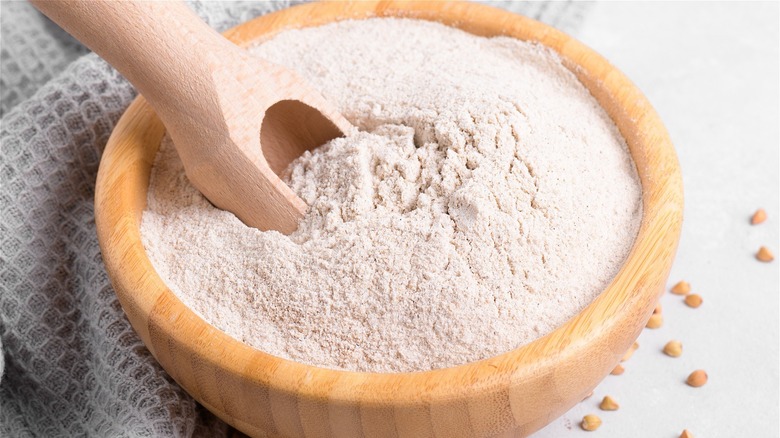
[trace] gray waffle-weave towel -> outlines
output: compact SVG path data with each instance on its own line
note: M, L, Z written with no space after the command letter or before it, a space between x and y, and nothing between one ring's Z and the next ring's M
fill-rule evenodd
M94 184L101 152L118 118L135 96L134 90L117 72L46 19L25 1L1 1L0 12L0 351L0 437L110 436L155 437L182 436L227 436L231 429L196 403L162 370L129 325L106 276L97 242L93 217ZM289 1L263 2L219 2L195 1L189 4L212 26L220 31L259 15L291 5ZM494 2L501 6L544 21L573 34L590 6L579 2Z

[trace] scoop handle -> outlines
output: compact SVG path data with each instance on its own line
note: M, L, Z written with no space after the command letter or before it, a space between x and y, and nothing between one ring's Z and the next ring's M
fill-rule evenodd
M185 3L180 1L94 0L30 0L35 7L112 65L133 84L154 108L167 127L185 114L193 115L193 107L203 110L219 108L216 104L204 109L204 99L212 95L216 99L210 66L215 60L214 53L223 60L241 50L203 22ZM213 120L220 120L220 114L202 114L198 117L209 117Z
M265 109L279 98L278 83L265 80L271 74L282 79L291 77L277 67L251 56L209 27L183 1L115 0L30 0L35 7L107 61L131 82L156 111L174 143L190 182L216 206L232 212L248 225L264 230L273 229L288 234L296 229L298 221L306 210L306 204L291 191L269 167L261 149L259 132Z
M353 127L318 92L310 87L294 72L251 55L226 39L200 20L190 8L180 1L116 0L31 0L37 8L119 70L141 93L154 108L174 143L190 182L216 206L232 212L248 225L264 230L272 229L288 234L294 231L308 206L273 172L283 170L295 157L349 131Z

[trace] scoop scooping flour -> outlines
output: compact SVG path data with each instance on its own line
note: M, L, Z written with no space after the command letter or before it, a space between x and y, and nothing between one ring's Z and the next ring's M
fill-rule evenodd
M252 53L298 71L360 129L358 134L334 140L291 163L286 181L310 207L298 230L290 236L248 228L231 214L214 208L187 180L173 146L164 140L154 166L142 228L143 243L156 270L180 299L210 323L248 344L279 357L330 368L380 372L416 371L452 366L504 353L550 332L590 303L618 272L636 236L641 218L641 188L625 142L606 113L553 52L541 46L503 37L484 39L432 22L403 19L368 19L286 31L252 49Z

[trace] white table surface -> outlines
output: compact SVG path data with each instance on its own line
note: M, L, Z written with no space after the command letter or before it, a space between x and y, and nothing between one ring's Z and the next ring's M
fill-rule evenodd
M779 156L780 8L778 3L689 3L595 3L576 37L609 59L641 88L663 118L679 155L685 186L685 216L681 242L668 284L684 278L704 300L702 307L693 310L684 305L680 297L666 293L662 300L665 323L659 330L644 330L638 341L641 347L626 364L623 376L608 376L597 388L594 394L533 437L599 436L604 437L677 437L685 427L697 438L728 437L779 437L779 272L780 259L768 264L757 262L752 255L763 244L779 255ZM709 382L702 388L692 388L683 383L688 374L698 367L709 372ZM598 431L586 432L579 429L579 420L587 413L597 413L604 422ZM671 338L683 341L685 353L676 359L663 356L661 348ZM617 412L602 412L597 407L603 395L611 395L621 405ZM748 219L758 206L765 209L770 217L763 225L751 226Z

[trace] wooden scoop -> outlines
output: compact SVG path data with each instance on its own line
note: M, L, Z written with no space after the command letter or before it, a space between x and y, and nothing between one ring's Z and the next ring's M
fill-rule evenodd
M355 128L293 71L251 56L202 22L183 2L128 0L118 1L32 0L38 9L106 60L128 79L152 105L163 122L175 145L189 179L215 206L232 212L248 225L264 230L276 230L286 234L293 232L307 207L278 176L290 162L303 153Z

